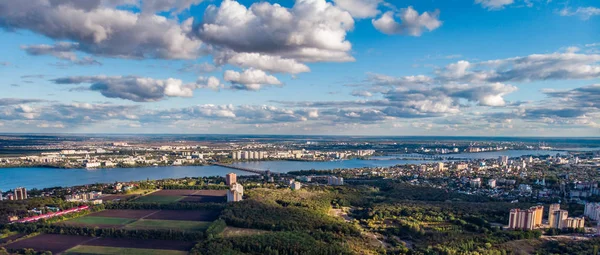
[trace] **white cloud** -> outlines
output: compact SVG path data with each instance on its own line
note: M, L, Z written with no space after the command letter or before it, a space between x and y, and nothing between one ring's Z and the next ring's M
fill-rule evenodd
M193 91L197 86L194 84L184 84L182 80L171 78L164 80L131 76L76 76L74 77L59 78L52 80L58 84L91 84L88 89L92 91L98 91L104 96L110 98L118 98L140 102L149 102L162 100L166 97L189 97L193 96Z
M382 0L334 0L335 4L342 9L348 11L353 17L361 19L362 18L368 18L373 17L379 14L378 6L384 1Z
M218 70L218 68L214 65L207 63L199 63L195 64L187 64L182 67L177 71L184 72L191 72L199 74L213 72Z
M372 20L372 23L376 29L383 33L390 35L396 35L398 34L414 36L420 36L425 30L432 31L440 27L442 23L439 19L439 10L432 12L425 12L420 15L416 10L410 6L407 8L403 9L397 14L391 11L384 13L380 18ZM395 15L400 19L400 23L395 20Z
M292 8L286 8L279 5L265 2L254 3L248 8L232 0L224 0L219 7L212 5L206 9L202 24L198 28L197 33L203 40L219 47L224 47L239 53L258 53L285 58L291 58L304 62L335 61L350 61L355 60L350 56L351 44L345 39L347 31L353 30L354 20L350 14L323 0L298 0Z
M201 88L205 88L210 89L215 91L219 91L221 89L225 87L218 78L217 78L213 76L207 78L205 77L199 77L196 83L197 83L198 87Z
M589 6L591 7L579 7L573 11L573 10L569 8L564 8L558 13L562 16L577 16L581 18L583 20L587 20L593 17L593 16L597 16L600 15L600 8Z
M80 59L75 52L79 47L79 43L63 42L58 42L53 45L42 44L36 45L25 45L21 46L21 49L25 50L28 54L36 56L43 55L51 55L62 60L66 60L73 64L80 65L101 65L101 63L90 57L85 57Z
M178 21L157 15L135 13L122 9L114 9L100 3L92 4L82 4L77 1L64 1L30 0L28 1L0 1L0 26L10 30L26 29L59 40L68 40L78 43L78 50L97 55L128 58L192 59L197 57L202 43L198 39L188 36L191 28L191 19L178 25Z
M479 4L483 7L489 10L498 10L502 9L506 6L510 5L514 3L514 0L475 0L476 5L477 4Z
M224 80L232 83L233 84L232 88L234 89L255 91L260 90L263 86L268 85L282 85L282 83L274 76L266 74L264 71L256 69L246 69L242 73L230 70L224 71Z
M373 96L371 92L363 90L354 90L351 94L352 96L361 97L371 97Z
M300 63L293 59L288 59L277 56L266 55L258 53L246 53L224 52L220 52L214 57L216 63L222 65L227 63L236 66L246 68L253 68L271 72L296 74L310 71L309 67L304 64Z

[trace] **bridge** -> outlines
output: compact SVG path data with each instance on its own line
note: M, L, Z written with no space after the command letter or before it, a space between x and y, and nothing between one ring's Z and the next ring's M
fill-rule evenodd
M260 170L242 167L237 166L218 163L209 163L212 165L228 168L243 171L253 173L261 175L269 175L271 171L267 170Z
M451 160L464 161L473 160L468 158L453 157L452 154L444 155L416 154L399 154L397 155L393 155L393 159L408 160Z

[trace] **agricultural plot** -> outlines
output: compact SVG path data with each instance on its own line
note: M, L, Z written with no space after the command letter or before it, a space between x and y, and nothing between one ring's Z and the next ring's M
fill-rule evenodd
M58 253L67 254L147 254L151 255L158 254L173 255L186 254L193 247L194 243L182 241L158 240L140 240L78 236L47 234L42 234L37 236L12 243L3 247L10 249L33 249L37 251L50 251L54 254Z
M49 251L54 254L62 252L80 244L87 242L95 238L94 237L82 236L74 236L51 234L42 234L33 237L15 242L4 246L7 250L16 249L14 250L23 249L33 249L37 251Z
M188 221L166 220L151 220L143 219L134 222L125 226L125 229L154 229L169 230L192 231L202 231L206 229L211 222L193 221Z
M148 216L143 219L164 220L169 220L192 221L213 221L217 219L219 215L218 211L204 210L206 211L194 210L162 210Z
M115 247L95 246L81 245L68 250L62 254L71 255L89 254L104 255L184 255L189 253L185 251L167 250L140 249L138 248L127 248Z
M131 202L142 203L174 203L179 201L185 198L184 196L170 196L156 195L152 194L152 195L143 196L136 199Z
M62 222L57 224L106 228L143 229L179 230L188 231L203 231L210 223L218 218L218 212L209 210L140 210L107 210Z
M161 190L139 198L133 201L136 202L150 202L163 203L186 202L194 202L203 203L214 202L218 203L222 202L226 202L226 190Z
M68 225L86 225L102 227L109 227L122 226L133 222L137 219L125 218L110 217L88 216L76 218L66 221L61 223Z
M87 216L102 217L113 217L120 218L135 219L139 219L156 213L160 211L157 210L106 210L94 213L93 213Z

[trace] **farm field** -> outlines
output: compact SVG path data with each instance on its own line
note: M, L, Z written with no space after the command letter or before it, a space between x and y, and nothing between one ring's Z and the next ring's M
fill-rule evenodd
M112 255L168 255L184 255L189 253L185 251L167 250L144 249L134 248L108 247L102 246L98 246L80 245L82 246L77 246L63 253L67 255L84 254Z
M219 215L219 212L210 210L202 210L204 211L196 210L161 210L144 218L144 219L165 220L170 220L193 221L213 221L217 219Z
M82 243L84 243L94 239L94 237L82 236L73 236L53 234L41 234L36 236L5 245L4 247L7 249L22 249L29 248L33 249L37 251L49 251L54 254L62 252Z
M120 218L137 219L145 217L153 214L158 212L160 210L106 210L94 213L93 213L87 216L102 217L113 217Z
M202 231L206 229L211 222L193 221L188 221L166 220L155 220L141 219L125 226L125 229L157 229L172 230L195 231Z
M152 195L143 196L138 198L134 200L132 200L132 202L141 203L174 203L179 201L185 198L184 196L170 196L156 195L152 194Z
M148 195L137 198L132 202L149 203L163 203L186 202L197 202L201 203L216 202L214 203L226 202L226 190L161 190L152 193Z
M86 216L77 218L75 218L61 223L68 225L89 225L102 227L103 226L107 227L110 226L120 226L128 224L135 221L135 219L127 218L108 217L90 216Z
M194 246L193 242L163 240L143 240L127 239L107 238L80 236L61 235L53 234L42 234L37 236L15 242L4 246L6 249L22 249L29 248L38 251L50 251L54 254L58 253L69 254L162 254L168 255L185 254Z
M113 210L105 210L99 212L62 222L57 224L106 228L144 229L150 229L194 231L203 231L210 223L218 218L219 214L217 211L205 210Z

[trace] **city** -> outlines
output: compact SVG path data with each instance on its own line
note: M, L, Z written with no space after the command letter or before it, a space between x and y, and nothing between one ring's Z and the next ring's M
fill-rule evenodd
M494 255L600 255L600 1L594 0L149 0L0 0L0 255L67 255L86 254L109 255Z

